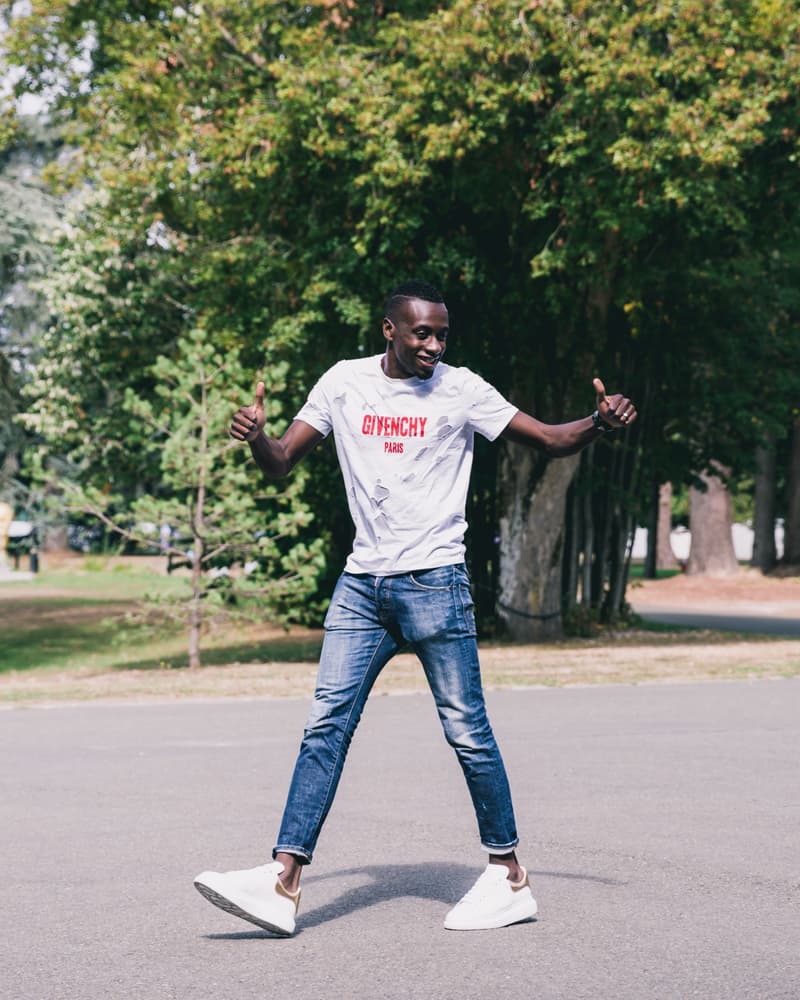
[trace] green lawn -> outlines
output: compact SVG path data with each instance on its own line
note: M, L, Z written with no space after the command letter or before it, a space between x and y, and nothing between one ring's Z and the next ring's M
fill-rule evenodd
M632 562L629 571L629 580L639 580L644 579L644 564L641 562ZM663 579L681 574L681 569L660 569L656 571L656 579Z
M127 616L145 596L175 594L186 588L186 578L167 576L141 566L110 569L106 563L76 562L68 569L43 572L35 581L0 584L0 701L7 703L90 698L254 695L310 697L321 640L321 630L292 629L291 635L265 621L213 627L203 638L202 661L207 670L195 671L172 669L187 666L186 631L181 621L146 629L128 623ZM626 630L600 630L591 637L530 646L487 641L482 644L482 664L487 687L588 683L637 683L641 681L796 676L800 671L800 642L649 624ZM415 690L425 685L417 660L411 656L400 656L379 683L383 690Z
M93 670L178 667L186 666L186 631L180 622L145 628L129 623L128 616L145 597L174 595L186 590L186 580L122 566L114 570L47 571L28 583L0 583L0 616L3 622L0 649L0 672L85 668ZM209 664L277 659L293 661L315 659L320 643L314 638L288 636L260 626L239 626L215 627L204 637L203 662Z

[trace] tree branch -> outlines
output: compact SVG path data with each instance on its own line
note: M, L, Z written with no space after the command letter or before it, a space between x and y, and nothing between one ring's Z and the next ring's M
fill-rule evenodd
M262 71L266 70L269 62L259 53L255 51L249 52L243 52L236 38L219 18L215 18L214 22L222 38L226 42L236 55Z

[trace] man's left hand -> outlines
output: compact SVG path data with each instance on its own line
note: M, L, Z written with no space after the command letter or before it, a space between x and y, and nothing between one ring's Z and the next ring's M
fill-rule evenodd
M608 396L601 378L595 378L592 383L597 394L597 409L602 420L612 428L626 427L633 423L637 415L636 408L630 399L619 393Z

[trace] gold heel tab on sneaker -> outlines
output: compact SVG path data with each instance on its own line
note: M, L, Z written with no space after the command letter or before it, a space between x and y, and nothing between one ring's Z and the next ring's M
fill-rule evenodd
M289 892L283 885L279 878L278 878L275 885L275 889L278 894L292 901L295 905L295 912L298 912L301 893L299 889L294 893Z
M509 884L513 892L518 892L527 887L530 887L529 879L527 870L523 868L524 875L522 880L516 883L509 880Z

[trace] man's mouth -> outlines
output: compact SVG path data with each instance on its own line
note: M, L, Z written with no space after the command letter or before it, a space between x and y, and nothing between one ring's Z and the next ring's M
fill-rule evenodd
M433 368L439 360L440 356L428 357L420 356L417 361L424 367Z

